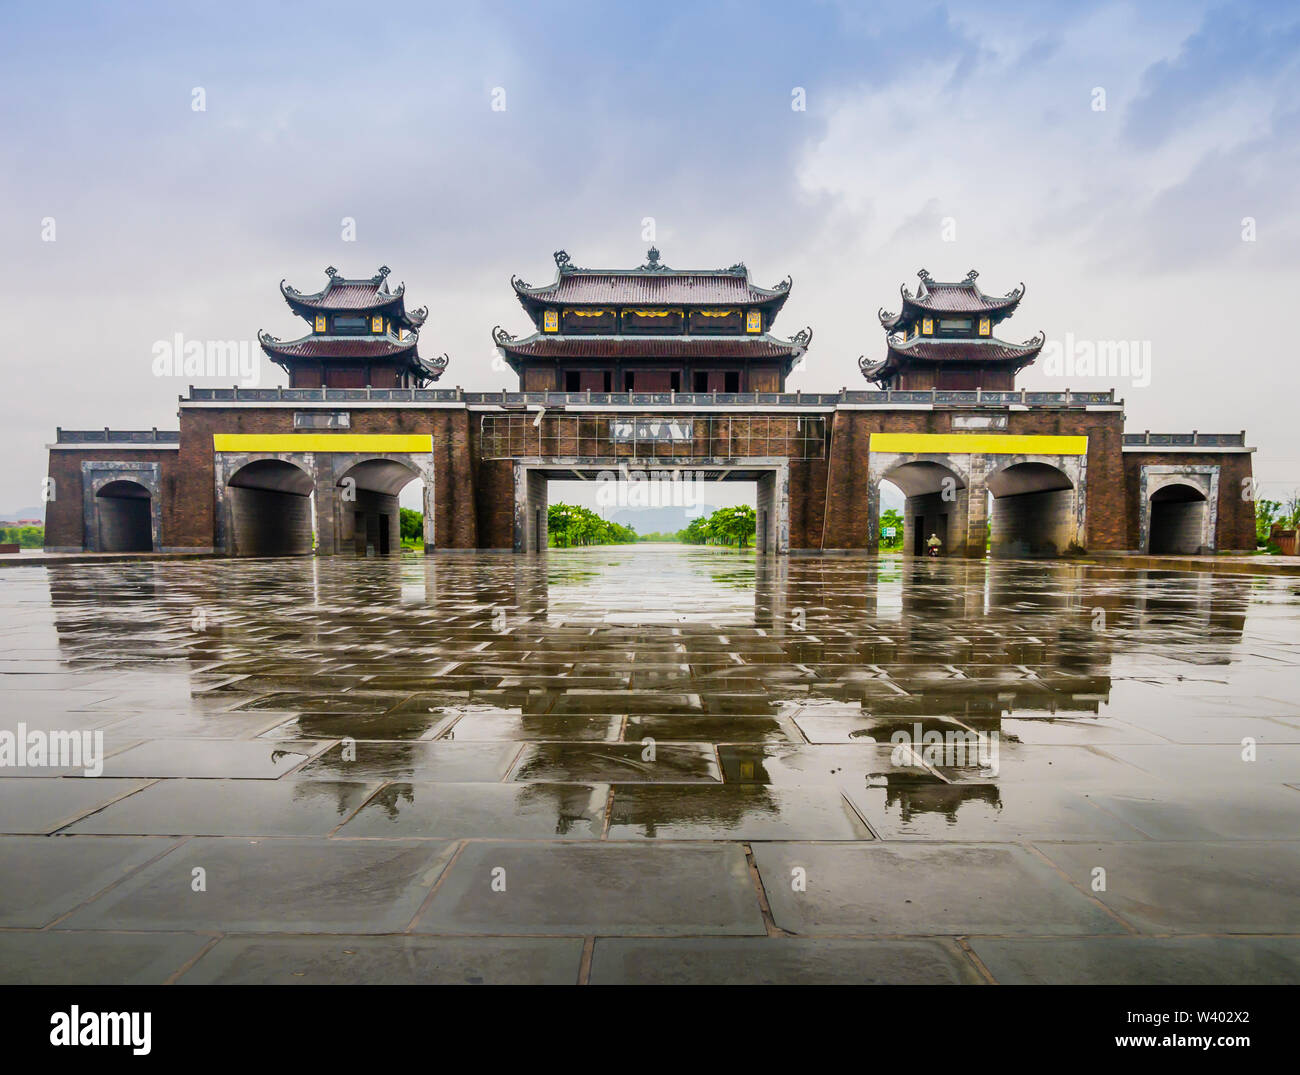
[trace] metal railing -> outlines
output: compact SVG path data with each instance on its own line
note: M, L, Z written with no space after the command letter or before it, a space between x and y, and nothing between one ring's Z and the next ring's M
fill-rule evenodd
M395 389L361 388L191 388L188 397L180 397L182 402L332 402L457 403L482 406L562 408L568 406L607 406L826 407L847 404L878 406L901 404L941 406L979 406L1080 407L1115 404L1114 391L954 390L842 390L836 393L736 393L714 392L699 393L520 392L467 392L460 388L444 389L415 388Z
M1196 431L1189 433L1154 433L1147 431L1140 433L1124 433L1123 438L1123 446L1180 447L1244 447L1246 443L1246 434L1244 430L1237 433L1203 433Z
M179 431L161 431L156 428L149 430L114 430L107 428L91 430L71 430L56 427L56 443L154 443L175 444L179 443Z

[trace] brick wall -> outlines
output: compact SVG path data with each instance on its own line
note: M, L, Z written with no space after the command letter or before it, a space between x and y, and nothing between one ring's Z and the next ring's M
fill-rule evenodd
M54 479L54 499L46 504L45 529L45 547L83 549L84 539L82 461L158 462L162 497L161 540L164 548L185 544L178 538L183 530L173 495L179 484L178 453L174 450L145 449L125 444L91 444L82 449L52 449L49 454L48 475Z
M1123 486L1125 499L1132 507L1127 527L1124 549L1140 549L1140 479L1142 465L1191 466L1217 465L1219 469L1216 548L1220 551L1231 550L1254 550L1256 542L1254 501L1243 497L1243 488L1248 488L1253 474L1251 453L1245 452L1164 452L1154 450L1123 453Z

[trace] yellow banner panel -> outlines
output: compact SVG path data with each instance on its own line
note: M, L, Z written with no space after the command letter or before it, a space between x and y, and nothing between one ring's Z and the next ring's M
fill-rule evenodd
M323 452L432 453L432 435L323 433L292 433L288 434L213 434L214 450L233 452Z
M1002 454L1065 455L1079 456L1087 454L1088 438L1083 435L1026 435L983 433L923 434L913 433L871 433L869 447L872 452L961 454Z

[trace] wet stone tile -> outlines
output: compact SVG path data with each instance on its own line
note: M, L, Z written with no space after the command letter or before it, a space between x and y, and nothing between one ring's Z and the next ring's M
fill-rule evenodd
M177 779L160 781L77 822L65 831L75 834L181 835L204 836L325 836L349 818L379 786L377 782L368 784L301 780L286 781Z
M0 781L0 834L50 834L84 815L146 786L148 782L143 780L100 778L90 780L70 778L42 781Z
M776 924L796 934L1091 934L1124 932L1120 925L1031 852L1014 845L755 843L753 853ZM796 890L796 869L806 872L806 890Z
M471 842L458 857L415 928L415 932L458 933L597 935L764 934L765 929L745 857L740 846L579 844L551 845Z
M607 785L456 783L425 784L395 783L384 786L339 832L340 837L383 837L459 839L597 839L601 838L609 792Z
M611 741L617 738L622 721L618 716L583 716L542 714L538 715L513 712L467 712L446 730L443 737L448 740L462 741Z
M496 782L503 778L519 751L518 744L438 742L359 742L353 745L337 744L305 766L295 775L311 779L329 779L351 781L405 781Z
M382 933L404 931L451 857L452 845L433 841L351 841L316 839L254 839L196 838L134 875L60 924L67 929L167 930L192 929L237 932ZM205 870L206 891L192 889L194 867Z
M837 788L810 787L794 789L760 785L708 786L660 785L616 785L608 839L719 840L871 840L872 835Z
M1252 937L1111 937L1079 939L1019 939L973 938L970 946L1000 984L1143 985L1157 983L1164 985L1292 985L1300 979L1300 937Z
M116 882L174 845L175 840L80 837L13 836L0 838L0 927L40 927L46 925Z
M292 771L321 749L326 744L316 741L275 742L255 740L168 739L147 741L105 759L103 775L111 777L177 778L182 777L260 779L276 779Z
M646 940L636 939L600 938L595 943L590 979L591 984L698 985L769 984L773 985L980 984L983 980L974 966L953 941L930 939L902 940L843 940L791 938L719 938Z
M513 984L571 985L577 982L584 944L580 938L472 938L399 936L301 937L227 936L180 978L180 984L314 985L343 984L428 985Z
M0 931L0 984L37 985L162 985L211 941L210 937L184 933L135 934L70 932L45 930L37 932Z
M702 745L676 744L654 744L652 757L648 755L649 747L641 744L583 744L542 743L526 745L511 773L511 779L517 781L594 782L716 782L721 778L712 749Z
M977 842L1011 842L1046 838L1065 831L1084 839L1144 840L1147 834L1095 805L1080 791L1041 784L933 784L904 787L847 788L845 793L882 839L963 840Z
M1105 889L1094 896L1143 932L1197 933L1300 934L1300 842L1160 843L1150 841L1136 844L1101 843L1036 843L1036 847L1085 890L1092 890L1096 869L1104 870Z

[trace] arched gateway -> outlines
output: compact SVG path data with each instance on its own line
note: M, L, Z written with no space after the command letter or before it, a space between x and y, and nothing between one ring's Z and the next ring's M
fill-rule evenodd
M427 311L406 309L404 287L390 288L386 266L370 277L346 278L330 267L323 288L310 294L282 284L282 297L310 331L286 342L262 333L265 354L288 373L287 387L194 388L180 403L180 432L61 431L50 453L46 548L201 550L236 555L380 555L400 549L400 493L412 481L421 485L426 550L471 549L534 552L547 548L547 485L554 480L746 483L753 488L759 554L878 550L882 483L904 494L905 555L918 555L933 533L947 556L1059 556L1083 549L1180 553L1255 546L1250 450L1242 434L1126 434L1122 402L1111 391L1019 390L1015 377L1047 346L1041 333L1019 344L1000 330L1024 300L1024 287L986 293L973 271L953 282L922 272L915 293L904 286L898 313L879 313L884 345L858 363L872 389L800 392L803 383L835 383L819 362L815 380L805 372L812 330L777 336L774 323L793 294L790 279L760 287L742 262L715 269L672 269L653 248L636 268L591 270L556 251L554 279L536 286L511 278L527 333L492 332L501 367L516 372L518 384L494 393L435 387L449 360L418 353Z

